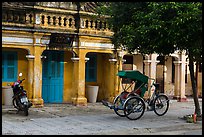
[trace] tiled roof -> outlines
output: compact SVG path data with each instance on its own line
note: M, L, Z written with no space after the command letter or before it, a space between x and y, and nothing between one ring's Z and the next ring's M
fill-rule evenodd
M95 12L96 8L99 4L98 2L86 2L83 7L84 11L89 12Z
M96 7L100 5L100 2L82 2L80 3L81 5L81 10L88 12L95 12L96 8ZM37 5L35 4L39 5L35 2L3 2L2 5L8 7L20 7L25 5L32 6ZM56 2L56 7L58 7L60 3L63 4L60 2ZM74 4L74 2L71 3ZM53 4L52 7L54 7Z
M2 5L4 6L17 7L25 5L31 6L34 5L34 2L3 2Z

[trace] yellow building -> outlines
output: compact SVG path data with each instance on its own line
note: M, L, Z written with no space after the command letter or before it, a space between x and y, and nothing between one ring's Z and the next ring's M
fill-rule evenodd
M122 64L123 60L128 54L124 51L115 48L111 41L113 33L107 23L105 15L99 18L93 11L97 3L91 2L82 3L80 11L77 10L77 5L73 2L3 2L2 5L2 86L9 85L18 79L18 73L22 72L25 79L23 83L24 89L27 91L28 97L36 107L41 107L45 103L72 103L76 105L87 105L87 85L95 85L99 86L97 101L104 99L112 100L120 91L119 79L116 75L118 71L122 69ZM156 78L157 71L157 59L158 55L151 55L144 57L137 53L132 56L134 56L132 69L136 69L151 77ZM186 75L181 72L185 69L186 57L181 53L175 53L175 63L180 64L175 66L175 81L183 81ZM185 83L181 82L175 82L174 89L171 89L175 96L179 96L181 98L185 98Z
M97 18L92 12L86 12L83 8L91 9L90 5L85 5L79 13L80 15L80 27L77 34L76 19L77 12L76 5L72 2L38 2L34 3L18 2L19 3L11 2L3 2L2 25L2 44L3 62L6 63L2 66L3 70L2 87L10 84L17 79L18 73L22 72L23 76L26 80L23 84L24 88L28 91L28 96L35 106L43 106L43 102L58 103L73 102L71 103L78 105L87 105L87 98L86 89L87 85L99 85L98 100L106 98L107 99L112 100L117 90L116 83L117 64L111 59L115 56L115 51L110 39L113 33L110 30L105 17ZM10 69L9 63L12 64Z

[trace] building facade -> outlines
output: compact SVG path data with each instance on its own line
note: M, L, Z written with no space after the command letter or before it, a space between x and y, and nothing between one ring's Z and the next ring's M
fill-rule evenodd
M168 57L164 57L163 61L157 54L148 55L144 57L139 54L129 55L124 51L115 48L111 41L113 33L106 20L108 17L99 17L94 13L94 9L97 4L93 2L88 2L81 4L80 10L77 10L77 5L73 2L2 2L2 86L11 85L18 77L18 73L22 72L25 79L23 83L24 88L28 93L28 97L36 107L41 107L45 103L72 103L76 105L87 105L87 91L86 89L88 85L98 85L99 89L97 101L104 99L112 100L121 91L119 78L116 75L118 70L127 69L136 69L148 76L162 82L163 88L166 93L182 100L186 98L186 93L193 94L190 88L190 77L187 83L185 82L186 70L186 66L187 62L185 53L177 52ZM199 85L199 95L202 95L202 82ZM133 58L130 61L126 57ZM124 58L127 61L123 64ZM198 78L202 81L201 76Z
M138 70L144 74L152 78L156 79L156 82L160 84L160 90L171 98L176 99L178 99L178 101L187 101L185 97L192 96L192 93L193 95L192 88L190 74L188 64L188 58L185 53L185 51L183 52L177 51L173 54L168 55L170 56L159 56L158 54L154 54L148 55L144 57L140 54L138 54L128 55L127 53L123 53L123 59L126 60L130 60L125 62L128 62L123 64L123 69L128 70ZM194 66L196 81L197 81L198 97L202 97L202 63L198 65L198 69L196 73L196 65Z

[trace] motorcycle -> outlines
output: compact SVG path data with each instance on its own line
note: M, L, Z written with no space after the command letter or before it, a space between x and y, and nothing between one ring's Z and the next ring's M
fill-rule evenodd
M16 81L12 84L13 93L14 93L12 102L15 109L16 107L17 111L18 114L19 111L23 111L25 116L28 116L28 110L32 105L32 103L28 100L26 92L23 88L24 87L20 85L25 79L20 80L20 79ZM22 75L22 73L19 73L19 77L23 76Z

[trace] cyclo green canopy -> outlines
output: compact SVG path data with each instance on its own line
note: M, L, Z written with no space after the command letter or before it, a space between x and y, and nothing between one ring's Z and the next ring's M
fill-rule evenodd
M145 75L138 71L134 70L127 70L125 71L119 71L117 75L121 78L128 78L134 81L136 81L135 89L137 89L137 87L140 87L141 91L142 89L141 97L143 97L145 92L146 92L147 88L148 78L149 77Z
M119 71L117 75L122 78L129 78L133 80L137 80L142 82L146 84L147 82L148 84L148 76L145 75L138 71L134 70L133 71L131 70L127 70L125 71Z

